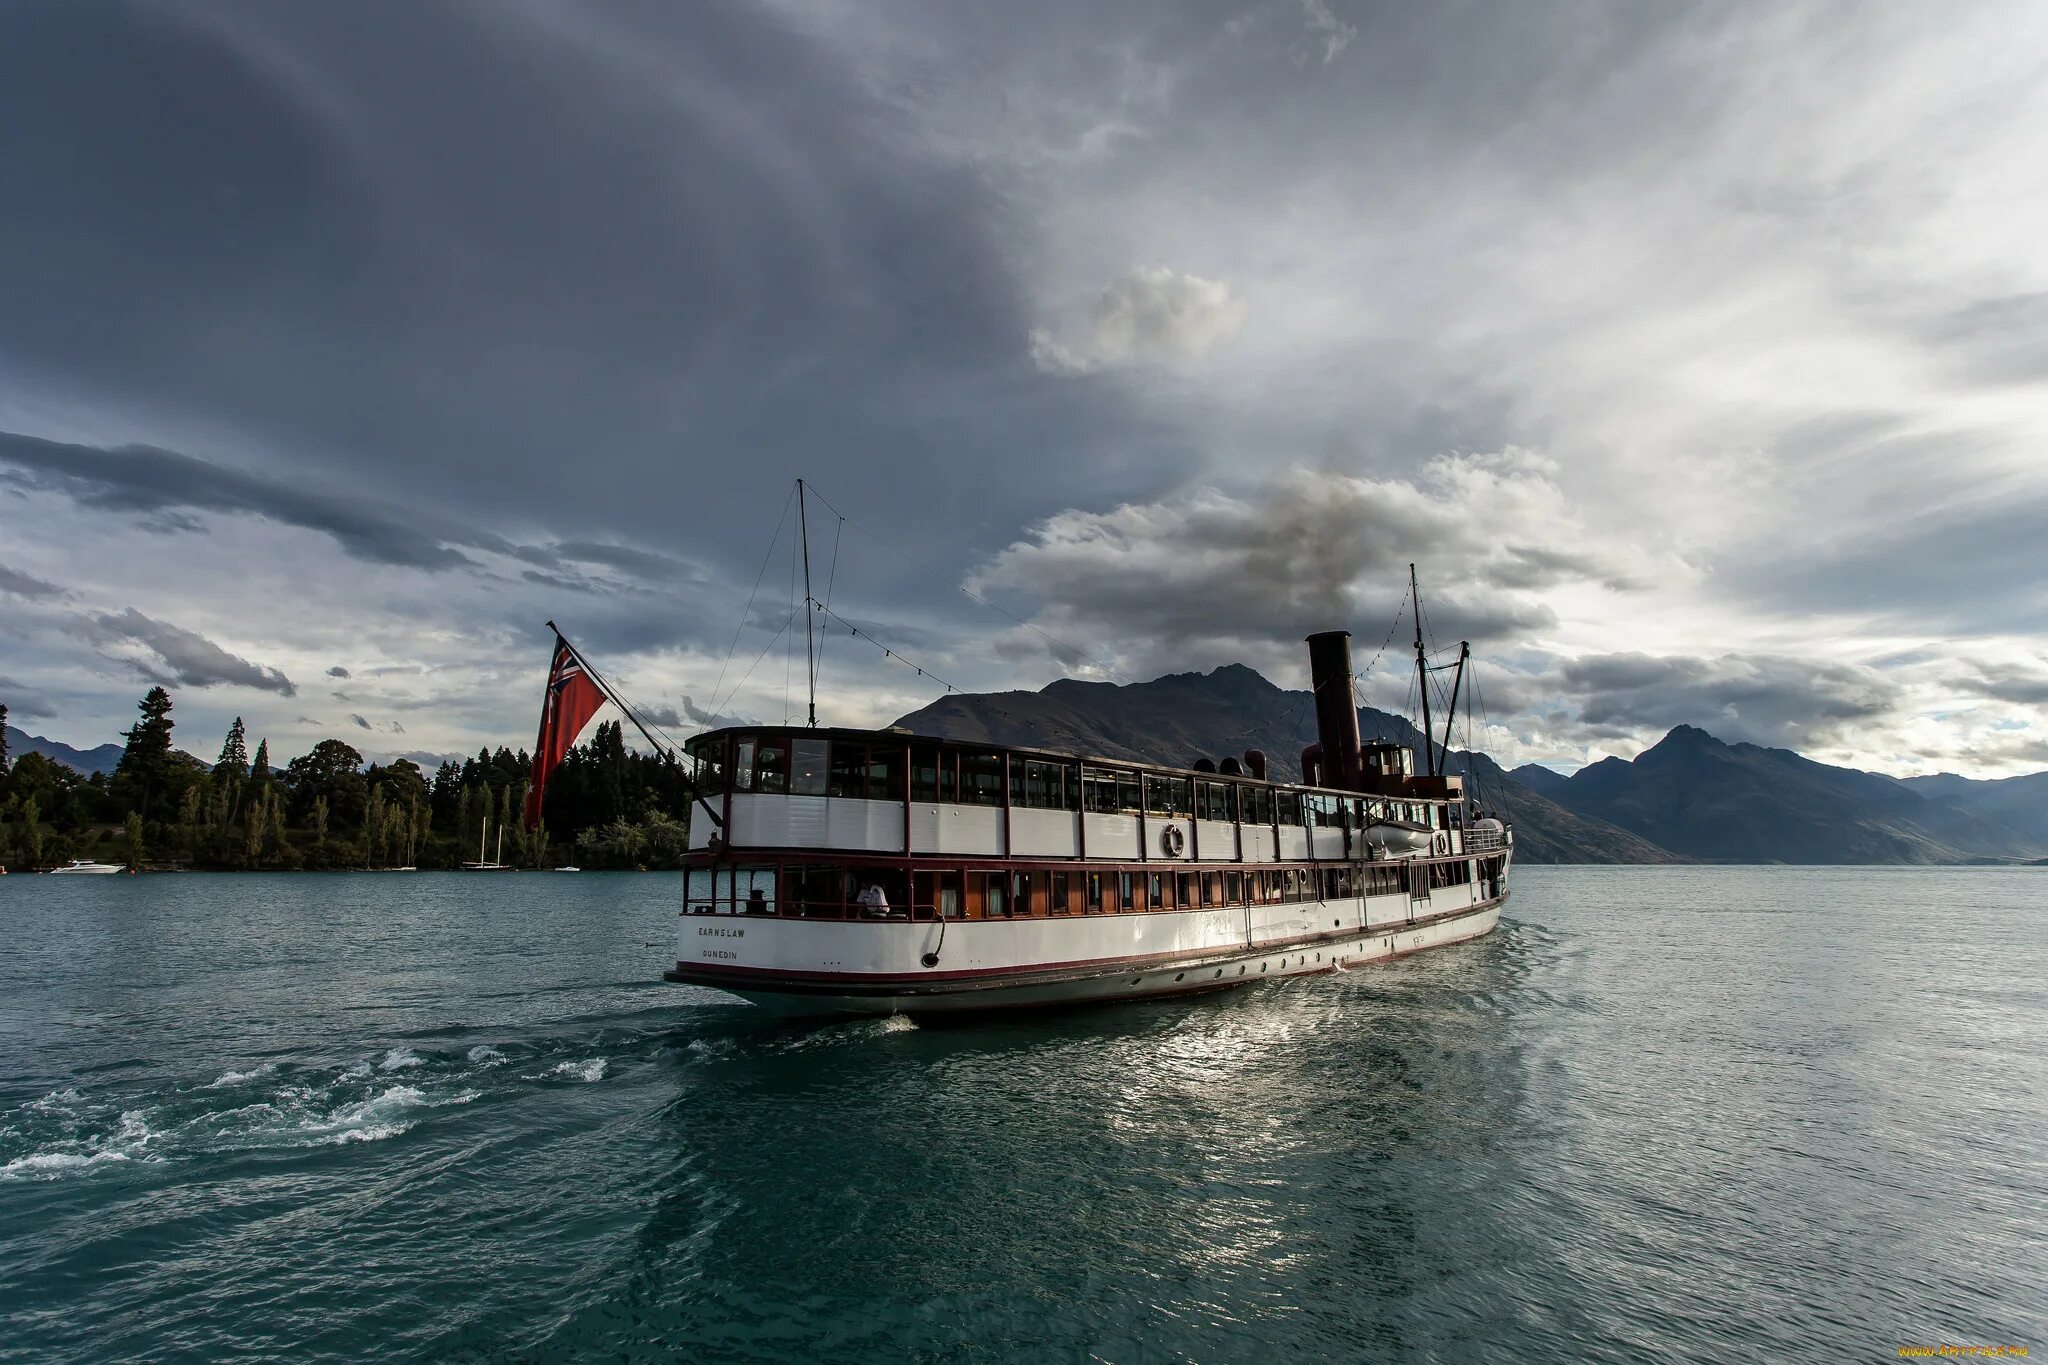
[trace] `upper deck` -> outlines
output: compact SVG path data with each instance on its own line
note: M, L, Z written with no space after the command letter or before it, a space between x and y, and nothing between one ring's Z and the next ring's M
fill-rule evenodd
M1290 862L1355 859L1363 856L1362 832L1368 824L1401 819L1441 833L1430 850L1441 855L1462 852L1463 801L1457 778L1407 779L1402 794L1368 794L1264 779L1253 775L1082 757L1030 748L945 740L903 732L750 725L708 732L688 742L701 795L723 824L700 818L692 820L692 851L710 850L716 834L721 853L826 850L849 853L1005 859L1068 859L1110 862Z

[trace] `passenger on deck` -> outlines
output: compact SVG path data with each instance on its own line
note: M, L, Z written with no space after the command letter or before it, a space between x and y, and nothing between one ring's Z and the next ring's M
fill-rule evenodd
M872 918L887 918L890 912L889 904L885 894L879 884L870 884L857 895L856 903L861 906L863 915Z

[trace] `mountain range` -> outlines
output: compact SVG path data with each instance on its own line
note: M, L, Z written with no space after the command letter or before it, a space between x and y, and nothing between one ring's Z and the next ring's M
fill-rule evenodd
M1633 760L1606 758L1569 776L1531 764L1507 772L1485 754L1452 751L1445 766L1466 776L1476 799L1514 824L1519 856L1533 862L1952 863L2029 861L2048 857L2048 774L1980 782L1950 774L1904 779L1818 763L1789 750L1722 741L1694 726L1680 726ZM1281 689L1247 666L1229 665L1206 674L1184 673L1130 685L1061 680L1035 692L952 694L896 722L919 733L1174 765L1262 749L1276 778L1298 778L1300 749L1316 740L1311 694ZM1407 718L1365 707L1359 711L1362 733L1421 748L1421 735Z
M41 754L82 774L111 773L118 764L124 750L122 745L114 743L103 744L89 750L83 750L39 736L32 736L9 724L5 730L6 749L10 759L29 753Z

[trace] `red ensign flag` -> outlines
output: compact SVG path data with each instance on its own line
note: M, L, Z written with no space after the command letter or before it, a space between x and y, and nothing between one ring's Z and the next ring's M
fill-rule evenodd
M586 724L605 701L604 694L575 656L566 641L558 641L546 689L539 732L523 817L525 826L530 830L540 823L546 783Z

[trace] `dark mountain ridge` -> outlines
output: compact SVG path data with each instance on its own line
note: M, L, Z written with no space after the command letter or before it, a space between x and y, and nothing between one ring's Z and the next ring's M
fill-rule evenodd
M2048 851L2042 840L2011 824L1891 776L1821 764L1789 750L1723 742L1697 727L1681 725L1632 761L1609 757L1582 769L1554 791L1555 800L1573 810L1617 825L1676 852L1701 860L1822 864L1883 863L1935 864L2029 859Z
M29 735L10 724L5 730L6 748L11 759L27 753L38 753L85 776L113 772L123 754L123 746L116 743L103 744L89 750L83 750L39 736Z

